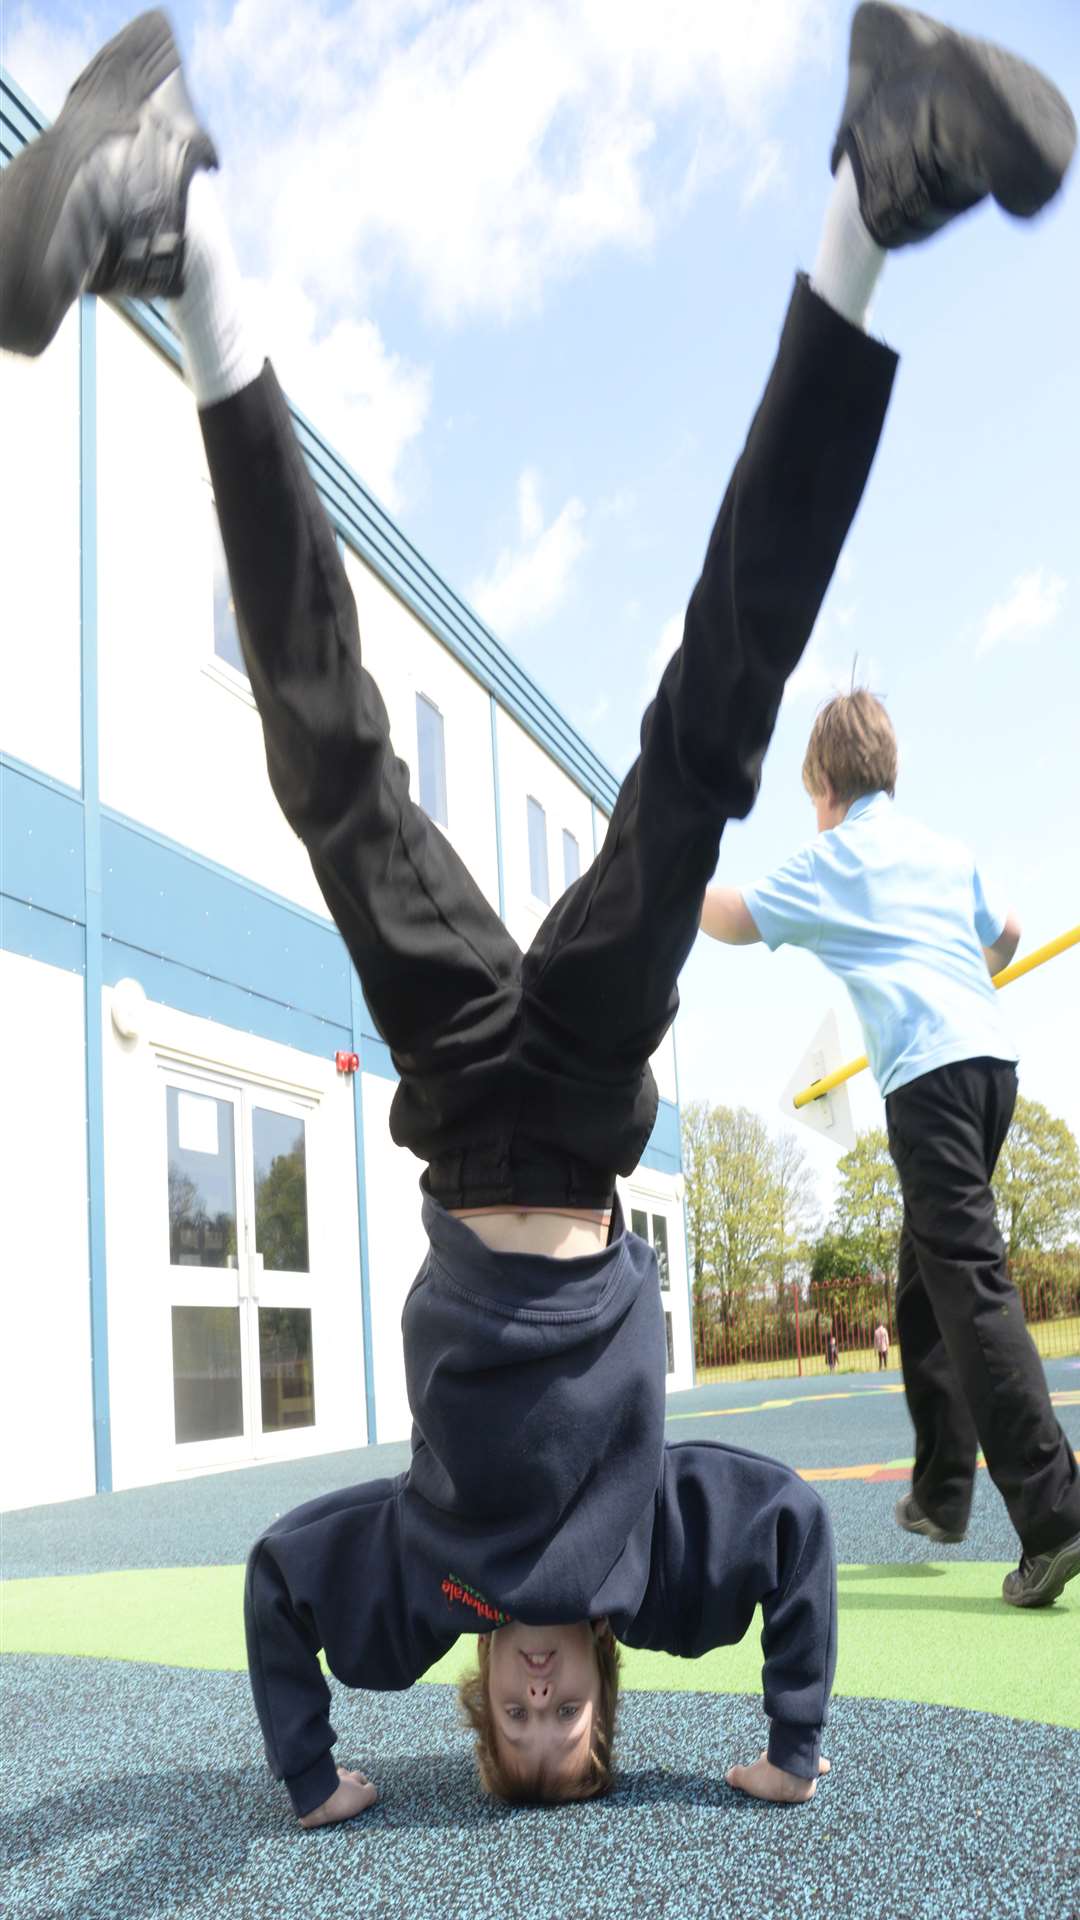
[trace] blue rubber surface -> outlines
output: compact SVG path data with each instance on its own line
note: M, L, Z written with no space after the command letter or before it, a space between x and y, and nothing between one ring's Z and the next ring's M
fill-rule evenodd
M481 1796L451 1690L434 1684L400 1695L367 1696L334 1690L339 1762L370 1770L383 1796L376 1810L343 1828L303 1834L266 1770L244 1675L22 1654L0 1663L0 1857L10 1863L0 1883L4 1920L280 1920L640 1920L787 1920L826 1913L863 1920L1080 1920L1080 1732L950 1708L841 1698L834 1702L825 1746L836 1768L806 1808L777 1809L748 1801L723 1785L725 1766L754 1758L766 1735L759 1702L704 1693L627 1693L620 1709L618 1789L602 1804L546 1810L504 1810ZM237 1563L270 1517L328 1487L398 1470L407 1450L387 1447L223 1474L4 1516L4 1574L10 1578L153 1566ZM910 1429L894 1374L707 1388L672 1401L669 1437L722 1439L814 1468L896 1461L910 1453ZM940 1558L941 1550L897 1530L891 1512L903 1482L819 1481L833 1516L840 1560L870 1564ZM1017 1553L1012 1530L987 1475L980 1472L969 1540L950 1557L1005 1561ZM1062 1361L1047 1366L1051 1390L1072 1395L1080 1385L1080 1366ZM1061 1405L1058 1414L1075 1447L1080 1440L1080 1406ZM935 1657L933 1606L924 1613L928 1661Z
M939 1708L837 1701L828 1734L836 1771L806 1807L780 1809L750 1802L722 1784L723 1765L755 1753L764 1733L760 1709L746 1699L660 1694L626 1696L620 1717L621 1783L607 1801L579 1807L507 1810L482 1799L448 1689L431 1687L403 1696L340 1695L336 1721L343 1760L369 1764L384 1797L372 1812L344 1827L307 1835L290 1822L262 1763L243 1677L24 1657L8 1672L3 1772L7 1920L132 1920L136 1916L185 1916L190 1920L525 1920L804 1920L827 1913L846 1920L1021 1920L1075 1914L1079 1868L1075 1783L1080 1773L1080 1734Z

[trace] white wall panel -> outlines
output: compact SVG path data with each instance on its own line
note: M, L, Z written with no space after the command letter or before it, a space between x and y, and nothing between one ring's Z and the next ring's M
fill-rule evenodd
M82 977L0 950L0 1162L4 1180L3 1391L0 1395L0 1509L88 1496L95 1486L91 1366L85 1094L84 989Z
M379 1442L408 1439L412 1421L407 1403L400 1322L405 1299L427 1252L428 1243L422 1227L419 1180L424 1167L409 1151L394 1146L389 1136L389 1111L397 1083L368 1073L363 1078L364 1129L369 1276L377 1429Z
M544 808L546 819L550 904L554 904L564 890L562 830L569 830L578 842L582 872L592 859L592 819L590 799L535 740L506 711L498 711L498 743L506 917L511 933L523 949L528 947L549 909L533 895L530 880L527 800L531 796Z
M364 662L378 684L386 704L395 753L409 766L411 797L419 800L416 696L423 693L443 715L447 790L447 837L497 911L498 875L490 721L490 695L480 684L351 550L346 553L346 570L356 600Z
M81 786L79 397L78 314L74 309L45 353L36 360L0 353L0 585L0 749L75 787Z
M683 1201L684 1183L681 1176L669 1175L641 1166L630 1177L617 1183L627 1226L631 1226L631 1215L634 1208L645 1210L649 1216L662 1215L666 1222L669 1263L670 1287L662 1292L662 1307L671 1315L674 1358L674 1371L666 1377L667 1391L674 1391L693 1387L693 1348L689 1298Z
M99 616L101 796L103 803L321 915L327 913L304 850L281 815L267 778L261 728L252 702L223 685L215 670L213 623L213 517L196 407L179 373L122 318L101 305L99 312Z

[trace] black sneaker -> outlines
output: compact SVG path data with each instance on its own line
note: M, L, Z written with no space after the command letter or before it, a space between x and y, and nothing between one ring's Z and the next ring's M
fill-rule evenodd
M1017 1570L1007 1575L1002 1585L1002 1597L1008 1604L1032 1608L1050 1606L1062 1592L1067 1582L1080 1572L1080 1533L1056 1549L1033 1556L1023 1554Z
M53 338L67 309L82 291L165 297L182 291L184 218L189 184L195 169L217 167L214 144L195 118L168 19L159 11L137 17L99 52L74 84L55 123L13 160L0 176L0 347L25 354L38 355Z
M847 153L855 175L862 218L876 243L888 249L927 239L946 222L990 195L1008 212L1025 219L1037 214L1059 189L1076 145L1076 124L1067 102L1050 81L1027 63L986 42L964 36L919 13L873 0L866 0L854 14L850 42L848 91L832 155L833 172Z
M909 1492L897 1502L894 1511L897 1524L910 1533L921 1535L939 1544L958 1544L966 1538L966 1529L958 1532L944 1529L922 1512L913 1494Z

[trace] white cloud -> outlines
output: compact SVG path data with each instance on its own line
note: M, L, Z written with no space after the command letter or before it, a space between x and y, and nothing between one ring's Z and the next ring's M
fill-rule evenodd
M546 286L607 247L643 249L683 195L725 167L751 165L750 195L764 191L779 165L779 149L768 138L768 113L797 70L826 49L830 10L827 0L725 0L723 7L687 0L487 0L237 0L221 25L205 26L195 40L194 81L214 109L214 129L239 190L233 197L248 248L269 250L277 270L309 291L320 305L359 300L389 272L405 273L432 312L449 321L480 311L503 316L537 304Z
M744 213L767 194L785 184L786 176L782 146L776 140L768 139L762 143L741 192L740 205Z
M1040 567L1016 578L1008 597L992 606L985 616L976 641L976 655L981 656L1003 642L1025 642L1054 624L1063 605L1066 591L1066 580Z
M544 525L537 473L532 469L523 470L518 482L519 547L502 549L490 574L475 579L467 595L489 626L504 639L542 623L567 599L575 569L588 544L583 529L586 508L580 500L572 496L549 526Z
M681 643L686 614L679 612L666 620L655 643L649 653L644 664L642 681L638 699L643 702L651 701L656 693L659 682L669 661Z
M32 103L50 119L55 118L73 81L90 58L103 35L85 18L79 26L70 25L58 26L46 20L45 9L32 11L27 7L17 13L0 3L0 60Z
M428 370L414 367L388 350L377 327L369 320L336 319L321 329L313 300L297 286L274 280L246 284L252 320L289 396L355 468L362 479L391 511L400 505L399 467L405 452L423 428L430 407L431 379Z

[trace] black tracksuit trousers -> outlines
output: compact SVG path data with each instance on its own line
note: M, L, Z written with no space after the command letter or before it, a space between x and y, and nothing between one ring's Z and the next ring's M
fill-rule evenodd
M352 955L374 1025L389 1047L400 1077L391 1114L392 1137L429 1164L425 1183L442 1205L606 1203L615 1177L637 1165L655 1119L657 1097L648 1062L678 1010L677 977L693 943L725 820L750 812L786 680L803 653L868 476L890 394L896 356L839 317L798 280L773 371L721 505L678 648L642 721L640 755L624 779L600 854L555 905L523 955L445 837L409 797L407 768L393 754L382 696L363 666L354 602L331 527L318 499L272 371L200 415L247 664L264 729L270 781L286 816L307 847L324 897Z
M370 1013L400 1073L390 1121L394 1138L428 1163L427 1187L444 1209L479 1204L603 1203L640 1157L655 1118L656 1093L648 1063L678 1009L677 978L694 939L725 820L750 811L787 678L801 658L861 496L882 428L896 357L836 314L798 281L773 370L721 506L686 617L683 639L642 722L640 755L623 782L600 854L557 903L523 956L445 837L412 801L378 690L363 666L354 604L332 530L312 484L272 370L201 417L248 671L264 728L270 781L289 822L305 842L324 896L353 958ZM686 1532L713 1541L717 1602L706 1643L742 1637L747 1597L780 1586L801 1622L773 1712L820 1724L832 1674L834 1605L832 1540L821 1507L787 1470L767 1462L759 1486L804 1515L818 1544L804 1560L785 1521L781 1570L768 1565L730 1496L690 1503ZM322 1696L301 1681L364 1569L328 1574L313 1594L299 1591L316 1567L306 1557L293 1582L278 1581L261 1542L249 1568L248 1615L253 1681L272 1762L309 1806L331 1790ZM368 1685L408 1683L429 1663L379 1648L399 1616L384 1606L335 1671ZM565 1618L584 1577L569 1529L557 1520L541 1551L555 1618ZM546 1433L548 1445L572 1447L590 1414L596 1371L613 1357L599 1350L584 1373L566 1367L561 1386L583 1402ZM422 1577L462 1574L392 1548L380 1553L381 1578L399 1580L402 1618ZM624 1555L653 1518L664 1463L650 1447L638 1463L657 1492L629 1522ZM497 1367L479 1378L468 1429L481 1436ZM327 1518L345 1558L357 1548L346 1510L334 1502ZM479 1513L455 1523L490 1535L493 1553L511 1522ZM699 1618L697 1579L676 1580L672 1603ZM613 1475L585 1472L600 1508L618 1491ZM564 1287L580 1262L537 1262ZM662 1350L652 1276L657 1394L662 1395ZM691 1566L679 1543L683 1517L672 1502L673 1554ZM423 1380L411 1402L420 1434L427 1418ZM784 1745L779 1763L814 1767ZM480 1630L471 1615L456 1631Z
M1041 1360L1027 1329L1019 1296L1011 1281L989 1184L1013 1114L1017 1084L1014 1066L1000 1060L974 1059L944 1066L915 1079L886 1097L889 1143L902 1185L904 1212L898 1262L897 1317L906 1395L917 1437L912 1489L921 1510L948 1531L964 1532L969 1517L979 1445L1025 1551L1032 1555L1054 1549L1080 1532L1080 1478L1072 1448L1054 1415Z

